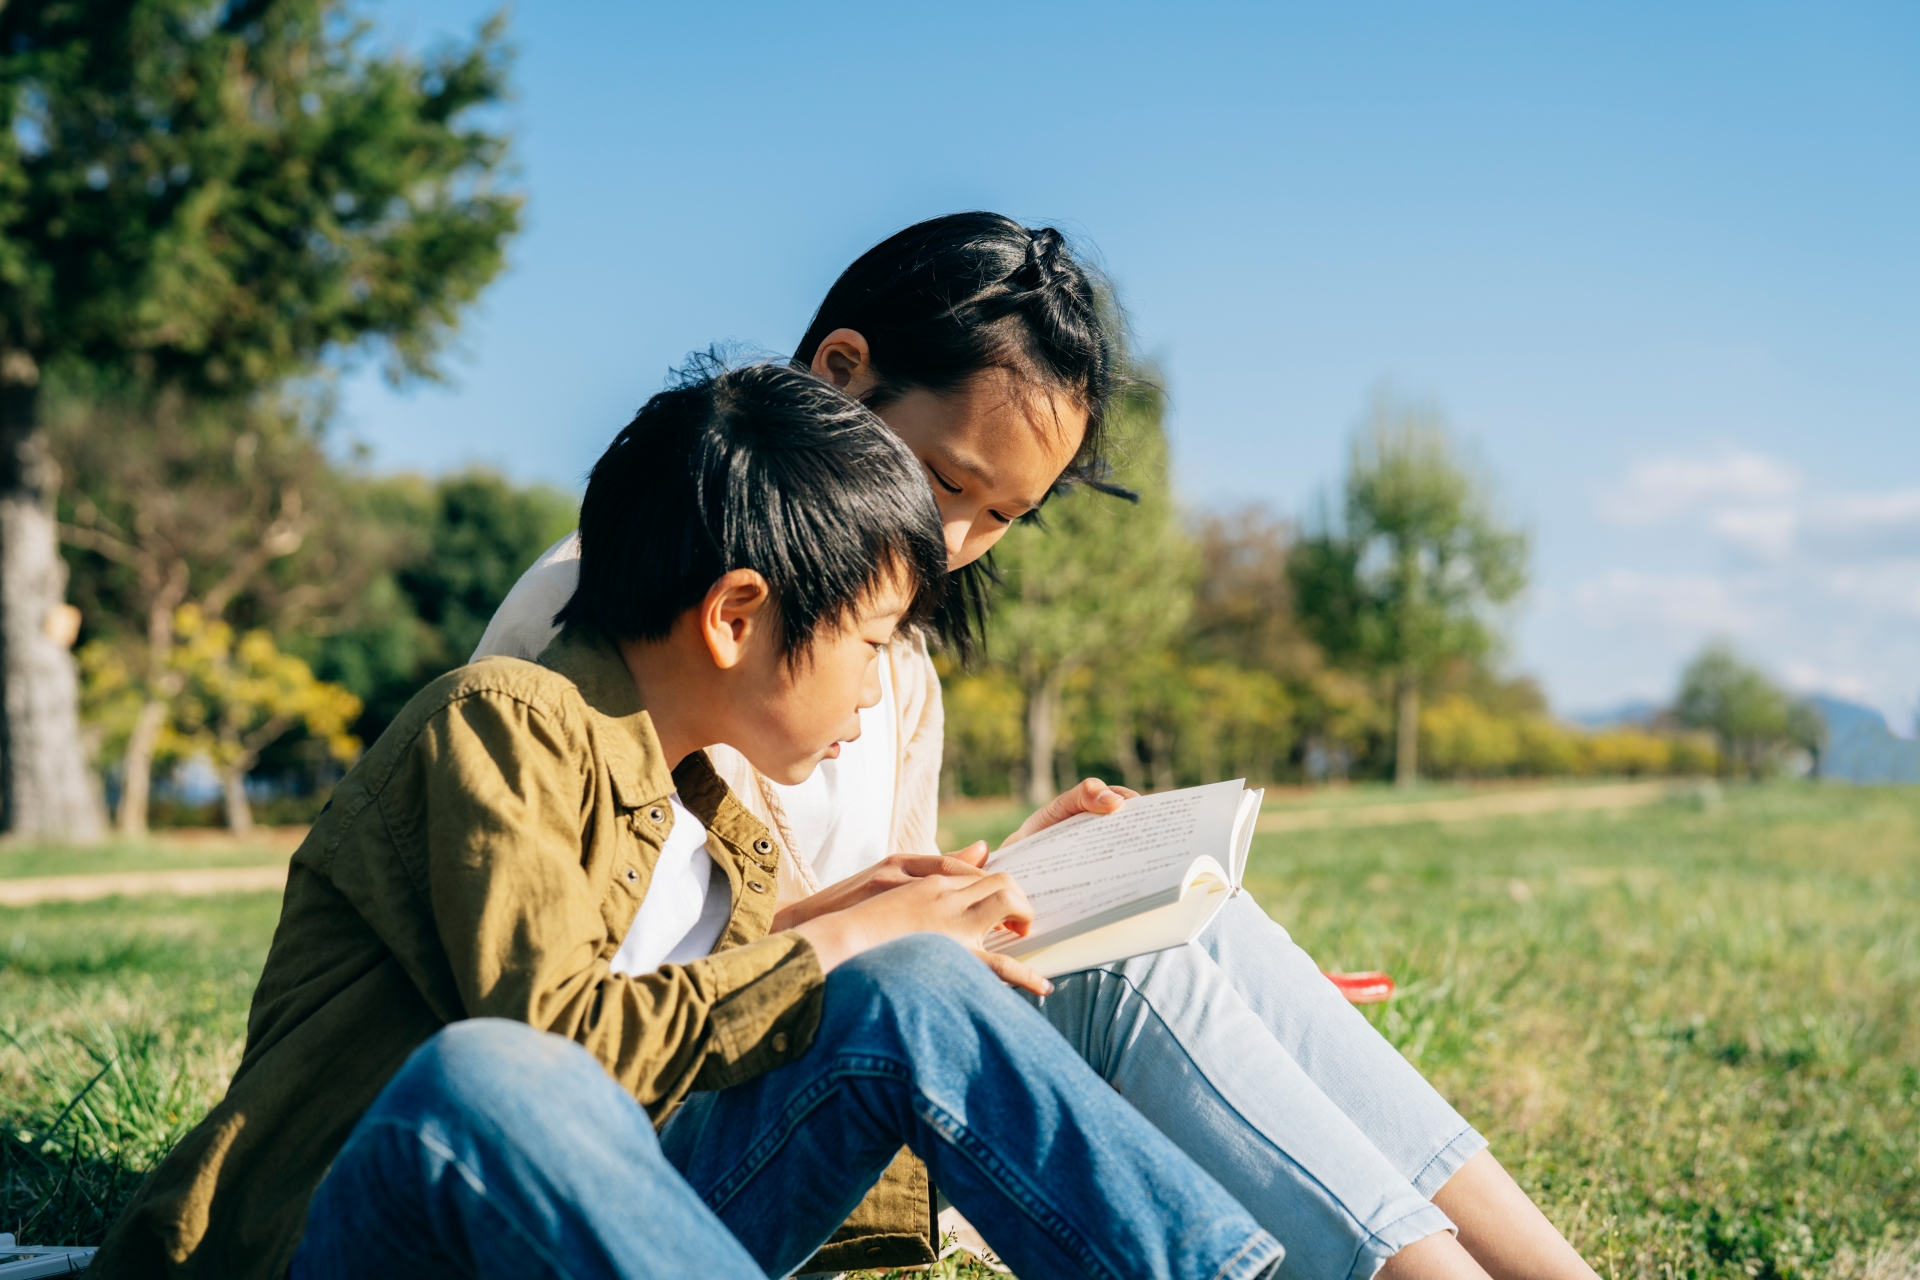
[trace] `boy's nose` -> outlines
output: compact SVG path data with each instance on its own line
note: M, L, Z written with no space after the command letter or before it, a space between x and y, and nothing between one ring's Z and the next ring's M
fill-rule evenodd
M970 521L949 520L943 523L943 532L950 566L959 561L964 551L967 538L972 526Z

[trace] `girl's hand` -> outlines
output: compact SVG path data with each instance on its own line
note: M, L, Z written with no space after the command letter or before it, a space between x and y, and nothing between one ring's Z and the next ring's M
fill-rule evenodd
M1090 778L1062 794L1032 815L1001 844L1003 848L1080 813L1109 814L1121 808L1125 799L1138 798L1139 793L1123 786L1109 787L1097 778Z
M894 855L806 898L777 909L770 926L770 932L782 932L821 915L843 910L917 879L932 876L966 877L981 875L979 869L989 855L985 840L952 854L943 856Z
M912 933L931 932L955 939L974 953L1003 981L1044 996L1052 991L1052 984L1018 961L983 948L985 936L1001 925L1024 937L1032 921L1032 909L1021 889L1006 875L984 875L969 866L967 875L914 875L904 882L840 910L820 914L793 927L793 931L812 943L824 971L884 943Z

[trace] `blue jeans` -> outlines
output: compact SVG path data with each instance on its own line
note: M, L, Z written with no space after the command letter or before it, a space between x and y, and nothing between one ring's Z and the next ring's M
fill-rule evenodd
M1234 1195L1288 1250L1280 1275L1308 1280L1367 1280L1395 1251L1453 1225L1429 1198L1485 1141L1322 975L1310 957L1244 893L1230 900L1208 930L1194 944L1058 978L1055 993L1037 1002L1041 1011L1096 1071Z
M656 1138L645 1113L582 1048L511 1022L455 1023L414 1054L361 1120L314 1198L294 1280L379 1280L447 1271L462 1275L740 1279L786 1274L803 1263L851 1211L904 1143L918 1153L956 1205L995 1225L994 1245L1026 1280L1065 1276L1247 1280L1270 1276L1283 1250L1227 1193L1098 1079L1040 1018L954 943L927 935L900 940L840 967L828 978L817 1040L796 1061L729 1090L694 1095Z

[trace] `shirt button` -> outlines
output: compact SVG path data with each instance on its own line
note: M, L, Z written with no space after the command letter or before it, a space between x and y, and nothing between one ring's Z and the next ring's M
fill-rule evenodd
M653 822L657 824L664 820L664 811L659 807L653 807L648 810L648 818Z
M765 886L762 882L756 881L750 881L748 887L755 892L765 892Z
M755 851L763 855L770 854L773 850L773 844L768 840L765 839L755 840L753 847Z
M637 870L629 866L625 871L625 878L630 882L636 882L638 878Z
M787 1050L789 1043L788 1036L783 1032L775 1032L771 1038L771 1046L774 1053L783 1055Z

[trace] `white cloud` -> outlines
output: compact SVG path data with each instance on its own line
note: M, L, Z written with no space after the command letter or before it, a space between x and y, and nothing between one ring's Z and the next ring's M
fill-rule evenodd
M1587 624L1603 629L1636 629L1649 627L1690 637L1722 634L1735 635L1747 631L1753 619L1739 603L1732 583L1712 575L1649 573L1616 568L1575 588L1574 604Z
M1569 647L1556 662L1562 683L1583 689L1582 699L1601 704L1600 688L1645 684L1635 672L1673 672L1711 638L1726 637L1798 691L1825 692L1875 705L1897 724L1907 723L1920 675L1920 486L1861 492L1820 491L1782 460L1728 446L1708 456L1669 456L1641 461L1599 497L1599 514L1617 526L1657 527L1656 539L1623 539L1616 563L1576 586L1566 597ZM1718 559L1722 569L1677 571L1672 565L1710 565Z
M1601 493L1600 513L1612 522L1628 525L1649 524L1713 507L1767 502L1792 497L1802 488L1799 473L1786 463L1769 456L1728 446L1711 457L1667 456L1644 460L1634 465L1623 483Z
M1764 559L1776 559L1785 555L1791 550L1802 522L1801 514L1791 505L1772 505L1753 507L1726 507L1711 512L1706 519L1707 526L1716 534L1739 549Z
M1832 597L1839 601L1863 607L1874 612L1920 618L1920 558L1910 559L1889 559L1833 566L1827 574L1825 585Z

